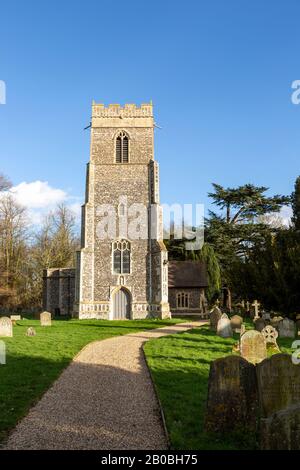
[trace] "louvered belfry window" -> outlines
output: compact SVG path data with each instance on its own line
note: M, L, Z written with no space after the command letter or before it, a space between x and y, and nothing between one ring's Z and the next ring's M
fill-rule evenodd
M122 130L118 136L116 140L116 163L128 163L128 151L129 143L128 136Z

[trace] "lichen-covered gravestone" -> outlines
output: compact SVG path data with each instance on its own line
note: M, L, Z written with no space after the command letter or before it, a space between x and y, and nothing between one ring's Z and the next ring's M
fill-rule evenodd
M260 401L260 442L262 450L300 450L300 366L293 364L291 356L284 354L276 354L257 365L257 378Z
M240 329L243 322L243 318L242 317L238 315L233 315L235 316L231 317L231 326L234 332L240 332Z
M245 333L241 336L240 343L240 350L241 356L251 363L256 364L264 360L267 356L267 352L266 343L265 339L261 333L255 330L250 330Z
M279 337L286 338L294 338L295 336L295 323L291 320L287 318L285 318L279 322L278 327L279 333Z
M226 314L222 314L222 315L217 325L217 335L224 338L232 337L233 335L232 327L231 326L231 322Z
M211 363L208 388L208 395L205 422L205 428L206 432L224 433L234 431L251 432L255 432L257 424L258 401L255 371L255 367L244 359L238 356L228 356L224 358L218 359Z
M217 325L222 315L222 313L219 307L215 306L211 312L210 313L210 328L211 330L216 332L217 330Z
M263 318L259 318L255 320L254 319L254 324L255 330L259 331L260 332L265 328L266 324L265 320L261 319Z
M279 316L274 316L271 320L271 325L277 329L279 324L282 319L283 321L283 317Z
M1 318L0 319L0 337L13 337L13 328L11 319L7 317L3 317Z
M267 346L269 345L271 347L280 352L279 348L277 344L278 331L272 326L271 325L267 325L261 332L262 335L264 336Z
M41 326L51 326L51 313L45 311L40 314L40 322Z

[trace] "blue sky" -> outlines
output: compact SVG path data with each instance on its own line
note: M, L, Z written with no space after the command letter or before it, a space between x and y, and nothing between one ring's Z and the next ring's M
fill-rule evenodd
M7 88L7 105L0 105L0 170L9 176L15 185L25 184L26 195L38 187L38 199L57 197L78 205L84 193L85 165L89 157L89 132L82 129L89 123L92 99L105 103L146 102L153 99L156 121L162 130L156 129L156 155L161 169L161 200L165 203L209 203L207 195L213 181L228 186L250 183L269 186L272 193L291 194L295 178L299 175L300 107L291 103L291 83L300 78L299 29L300 2L296 0L192 0L112 1L20 1L11 0L1 4L0 51L0 79L5 81Z

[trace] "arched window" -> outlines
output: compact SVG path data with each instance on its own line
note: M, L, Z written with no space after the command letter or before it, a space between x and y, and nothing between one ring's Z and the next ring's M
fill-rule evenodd
M189 294L187 293L181 292L176 294L178 295L176 296L177 300L177 308L180 309L189 308Z
M129 160L128 155L129 140L127 134L123 131L117 136L116 141L116 163L128 163Z
M121 274L130 274L130 257L131 251L130 242L126 240L119 240L114 242L113 243L113 269L114 273Z

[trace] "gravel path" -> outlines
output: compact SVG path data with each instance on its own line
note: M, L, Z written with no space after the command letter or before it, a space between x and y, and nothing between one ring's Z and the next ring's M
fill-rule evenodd
M143 344L150 339L184 331L201 324L200 322L191 322L158 329L121 336L91 343L81 351L37 404L12 432L4 448L9 449L95 449L102 450L167 449L167 442L156 397L142 350Z

